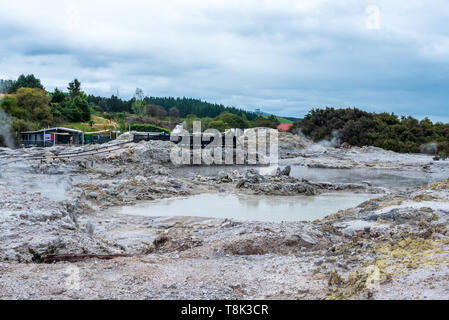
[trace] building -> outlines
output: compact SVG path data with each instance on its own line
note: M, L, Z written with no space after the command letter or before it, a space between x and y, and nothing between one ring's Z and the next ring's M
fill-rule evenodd
M81 130L68 129L70 128L55 127L57 128L40 129L42 130L21 132L21 137L23 146L26 147L39 146L37 147L51 146L59 144L74 145L80 145L84 144L84 134Z
M277 131L288 131L292 125L293 124L282 124L278 125L277 129L279 130Z

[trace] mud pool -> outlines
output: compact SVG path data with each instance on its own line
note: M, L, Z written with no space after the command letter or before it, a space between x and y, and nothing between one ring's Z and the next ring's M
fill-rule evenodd
M312 181L317 182L346 183L367 183L376 187L405 189L406 188L423 186L447 178L447 172L427 172L412 170L395 170L387 169L365 168L336 169L332 168L313 168L297 165L292 165L290 176L296 178L301 178ZM275 173L277 167L273 167L265 166L261 167L251 166L224 166L193 166L177 168L175 171L178 175L186 177L197 175L204 175L211 176L219 174L221 172L230 172L236 170L242 172L251 168L255 168L263 175L271 174ZM281 169L285 166L280 166Z
M313 181L323 181L337 183L362 183L366 182L373 186L388 188L406 188L423 186L446 178L447 174L436 172L429 172L406 170L369 169L363 168L339 169L317 168L310 168L302 166L291 166L291 176L297 178L302 178Z
M126 206L110 209L115 213L153 217L166 216L189 216L231 219L245 221L279 222L284 221L309 221L320 219L337 211L354 207L365 201L380 196L371 194L331 193L314 196L294 196L290 197L276 196L265 196L218 194L204 194L187 197L143 202L133 206Z

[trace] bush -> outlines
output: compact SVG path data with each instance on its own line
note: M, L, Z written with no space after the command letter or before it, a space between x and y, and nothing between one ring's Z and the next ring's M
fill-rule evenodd
M328 108L324 109L315 109L311 111L300 121L295 123L290 129L291 133L301 131L316 141L324 140L331 140L336 137L340 138L342 142L347 142L352 145L358 146L371 145L398 152L409 153L413 153L428 149L422 147L430 144L434 144L438 145L438 150L441 154L445 154L449 153L449 124L438 123L434 124L427 118L423 120L419 121L411 117L404 117L398 118L395 114L382 113L378 114L366 112L355 108L339 109ZM433 153L430 151L422 151L422 152Z
M255 120L254 119L253 126L256 127L263 127L276 129L278 126L280 124L278 119L274 117L266 118L260 117Z
M17 99L15 96L10 96L12 97L7 97L2 100L1 103L0 107L10 116L20 119L29 119L30 117L30 113L25 109L18 106Z
M16 93L17 105L22 111L23 115L22 116L14 115L16 117L22 119L27 119L38 122L43 126L46 126L51 124L53 120L53 116L51 110L49 106L50 98L44 90L36 88L19 88Z
M228 130L228 125L224 122L221 120L213 120L209 122L207 126L207 129L215 129L221 132L224 132L227 128Z
M227 124L228 128L242 128L240 129L248 128L250 127L249 123L246 119L235 114L233 114L229 112L224 112L217 116L215 120L219 120Z
M137 124L133 123L132 125L131 123L131 129L132 131L145 132L161 132L170 133L171 131L167 129L150 124Z

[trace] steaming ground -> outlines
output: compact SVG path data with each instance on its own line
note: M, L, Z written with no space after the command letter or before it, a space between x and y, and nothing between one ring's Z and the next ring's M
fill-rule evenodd
M285 134L280 139L281 168L292 166L263 175L253 168L194 169L194 175L187 169L172 168L169 159L172 143L157 141L130 144L125 148L107 153L69 159L53 159L55 154L89 149L95 147L31 149L22 150L0 149L1 172L0 177L0 298L8 299L269 299L449 299L449 239L448 226L449 200L448 161L433 161L432 157L421 155L404 155L369 147L344 150L314 144L302 137ZM320 221L279 223L251 222L195 217L151 217L123 215L108 209L147 200L213 193L290 196L303 195L311 196L330 192L377 193L380 197L365 202L357 207L339 212ZM54 254L124 254L129 256L107 260L91 259L75 262L42 263ZM373 175L366 175L371 181L361 181L351 172L373 172L377 170L394 173L374 182ZM420 177L413 183L387 183L394 175ZM47 155L44 161L25 161L21 157L25 155ZM316 170L306 179L302 178L308 170ZM328 175L329 170L337 170L338 175Z
M11 126L9 118L5 112L1 109L0 110L0 146L5 145L10 148L13 148L15 145L14 139L11 134Z

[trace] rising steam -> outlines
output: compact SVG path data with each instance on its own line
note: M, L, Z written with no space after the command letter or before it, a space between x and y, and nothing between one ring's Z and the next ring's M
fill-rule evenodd
M429 143L425 144L424 144L420 146L420 149L421 153L432 154L436 154L438 151L438 144L434 142Z
M318 142L318 144L324 147L337 147L338 145L338 140L340 136L339 132L337 130L333 130L332 133L332 139L330 140L322 140Z
M0 110L0 146L5 146L10 148L14 148L15 146L14 138L11 134L11 122L9 118L5 112L1 109Z

